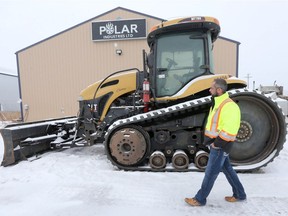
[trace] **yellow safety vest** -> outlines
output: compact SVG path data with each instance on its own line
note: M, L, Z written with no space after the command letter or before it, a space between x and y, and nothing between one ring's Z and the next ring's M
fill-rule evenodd
M215 103L213 109L211 106L205 130L205 136L207 136L211 138L215 138L219 136L222 139L226 141L230 142L235 140L240 126L241 116L240 110L237 104L231 99L230 100L229 96L227 92L222 95L214 98L215 99Z

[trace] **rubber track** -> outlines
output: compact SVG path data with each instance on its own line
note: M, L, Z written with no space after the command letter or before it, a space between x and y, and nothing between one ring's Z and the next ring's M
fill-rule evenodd
M120 169L124 170L139 171L170 171L174 172L193 171L203 171L194 166L194 163L190 164L188 168L184 170L178 170L173 168L171 164L166 164L166 168L160 169L152 169L149 165L133 167L126 166L122 166L113 161L107 147L110 139L109 137L113 131L120 127L131 124L144 123L150 121L155 120L162 117L173 114L175 116L181 113L186 111L190 111L196 108L204 105L208 106L211 102L211 96L207 96L202 98L192 100L174 105L169 107L151 111L146 113L139 114L128 118L115 121L108 129L105 135L105 140L104 144L108 158L112 163ZM236 97L238 93L243 93L247 92L256 93L262 95L271 100L271 98L262 93L258 91L245 89L236 89L227 91L230 97ZM259 167L257 169L263 166L267 165L267 162ZM274 159L278 154L273 157ZM279 105L277 106L281 109ZM269 161L270 163L273 159ZM272 154L275 152L271 153Z

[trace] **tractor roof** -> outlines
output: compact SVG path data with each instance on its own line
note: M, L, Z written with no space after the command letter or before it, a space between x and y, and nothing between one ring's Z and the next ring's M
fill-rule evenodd
M188 17L175 19L167 21L164 21L159 24L152 27L148 35L147 39L149 46L155 39L157 35L170 32L188 31L190 30L194 31L201 30L205 31L205 32L209 30L212 34L212 41L214 42L217 38L220 32L220 26L219 22L216 18L210 17L196 16L192 16L194 17Z

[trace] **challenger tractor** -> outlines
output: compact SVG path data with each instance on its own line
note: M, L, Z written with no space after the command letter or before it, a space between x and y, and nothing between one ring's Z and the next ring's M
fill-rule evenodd
M256 170L266 165L278 156L286 140L286 128L285 117L275 101L261 93L247 89L245 81L227 74L215 74L214 69L212 48L220 32L220 26L218 20L212 17L188 17L163 22L153 27L148 35L147 40L150 49L149 53L143 52L143 70L135 68L115 72L104 79L89 86L80 93L78 117L73 117L43 121L9 125L2 129L1 133L4 141L5 149L2 165L7 166L28 158L33 155L49 150L66 148L90 146L103 143L108 159L117 167L124 170L159 171L204 171L209 157L209 148L203 144L204 129L208 111L211 105L210 86L215 78L224 78L227 82L229 95L239 105L241 112L241 125L229 157L236 171L249 171Z

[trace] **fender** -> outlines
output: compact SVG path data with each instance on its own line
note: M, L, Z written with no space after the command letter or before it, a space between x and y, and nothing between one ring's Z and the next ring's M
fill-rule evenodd
M98 81L93 84L92 84L85 89L81 91L79 99L79 102L88 101L92 102L91 103L97 99L103 97L107 95L108 99L105 100L105 104L100 104L103 108L102 112L100 114L100 121L102 121L105 117L113 101L121 96L126 94L135 92L135 91L137 87L137 77L138 71L136 70L131 70L131 71L118 74L112 76L103 82L102 83L103 80ZM97 109L97 108L95 104L91 104L90 108L93 107L93 109ZM98 88L101 83L101 85L99 89Z

